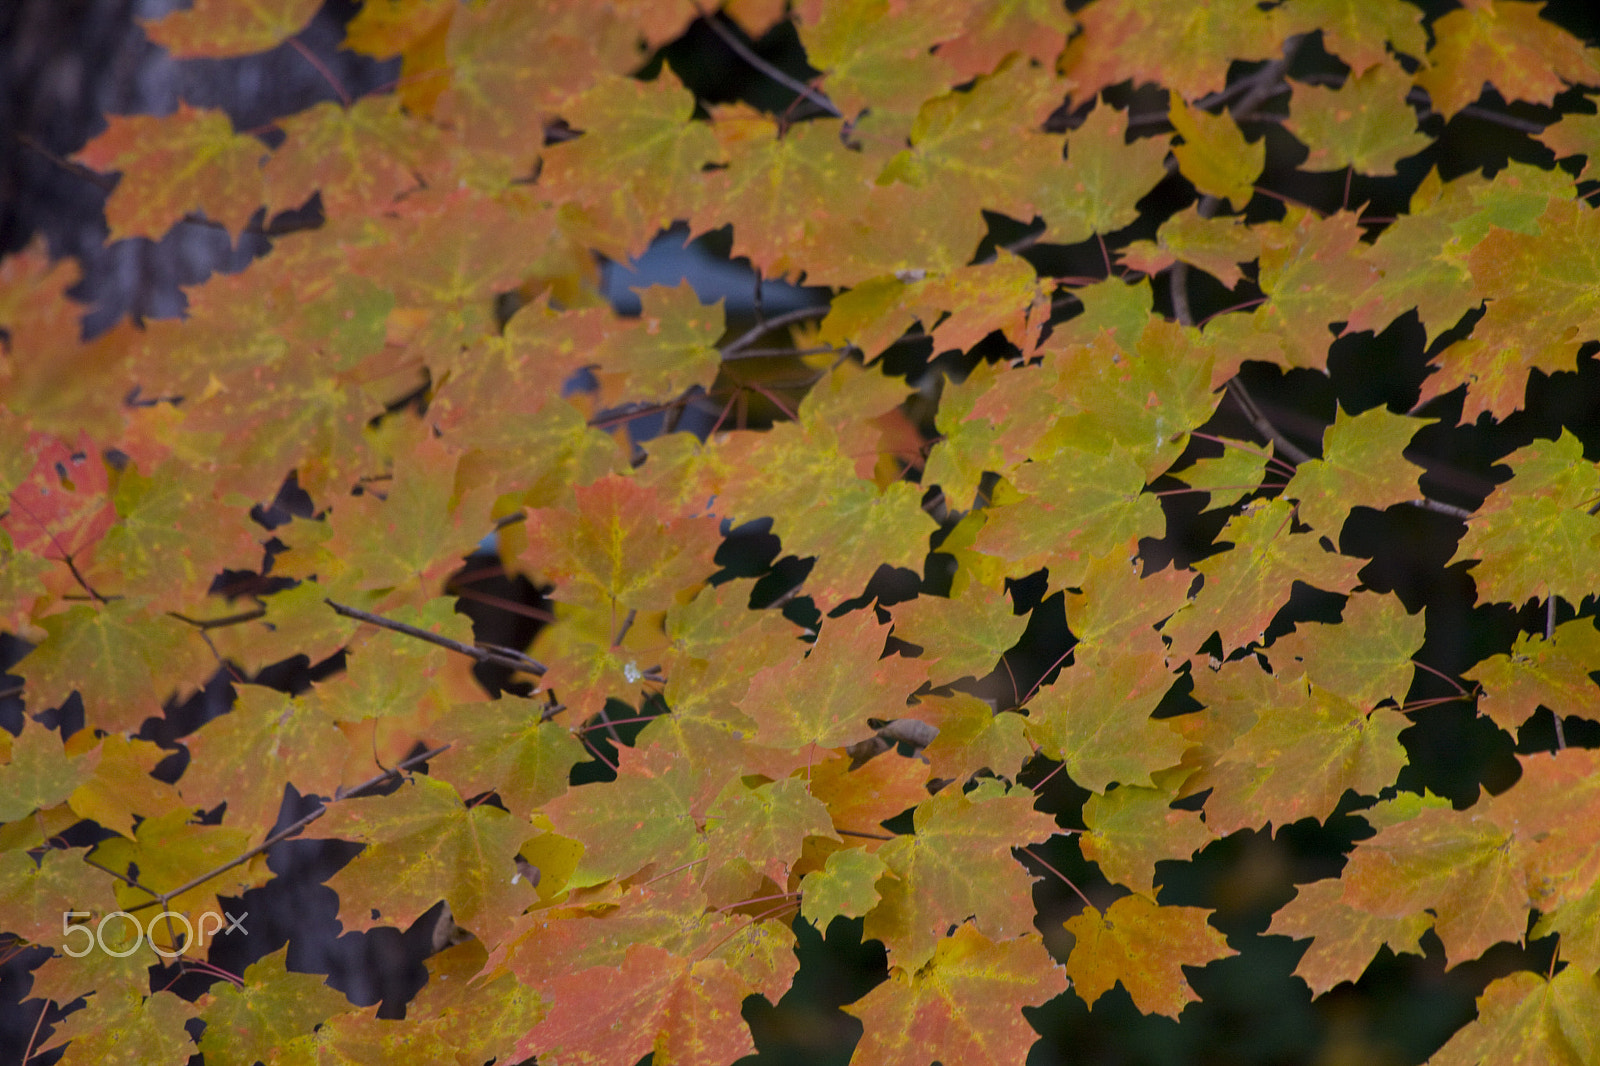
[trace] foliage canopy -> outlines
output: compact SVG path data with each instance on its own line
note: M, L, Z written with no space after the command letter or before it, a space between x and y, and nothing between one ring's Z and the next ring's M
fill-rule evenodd
M1465 508L1428 485L1425 430L1515 420L1533 379L1576 370L1600 339L1600 229L1588 167L1600 138L1579 87L1600 85L1600 55L1520 1L1478 0L1429 20L1403 0L1097 0L1070 15L1060 3L732 0L715 16L684 2L364 0L343 46L400 63L395 89L238 131L220 111L115 117L75 160L119 179L104 208L113 239L202 222L271 233L271 254L189 291L187 316L81 336L71 268L35 249L0 264L0 625L36 645L17 667L29 714L0 740L0 926L24 944L63 946L62 912L203 915L271 878L266 848L294 832L363 846L332 882L346 930L410 926L442 901L470 938L429 958L430 981L398 1020L353 1004L273 951L192 1001L152 982L153 951L51 958L35 970L32 996L82 1006L53 1029L67 1062L343 1063L375 1061L723 1064L754 1050L742 1005L791 988L796 924L853 919L887 950L888 978L846 1009L862 1021L861 1063L1022 1063L1037 1035L1020 1008L1123 988L1138 1011L1178 1017L1196 997L1192 974L1237 952L1204 909L1165 899L1163 873L1231 835L1351 817L1367 826L1338 874L1303 884L1268 932L1309 942L1296 972L1317 996L1434 935L1452 967L1503 943L1556 938L1559 962L1499 975L1434 1063L1600 1060L1600 754L1562 739L1564 716L1596 717L1600 473L1573 432L1511 449L1503 482ZM1480 603L1542 607L1511 648L1464 662L1438 698L1429 616L1386 585L1348 531L1361 512L1421 508L1451 527ZM736 325L686 286L645 289L639 316L620 316L597 295L594 252L624 262L680 221L696 234L722 230L760 276L828 287L818 307ZM1429 342L1413 409L1334 409L1303 450L1251 398L1249 366L1327 377L1343 343L1406 322ZM1511 735L1553 711L1558 751L1523 749L1516 783L1457 804L1411 784L1413 717L1446 698ZM697 23L739 43L793 30L809 64L784 111L698 98L661 54ZM448 581L490 531L503 569L548 586L554 613L527 653L477 642ZM305 26L316 2L201 0L147 28L175 56L224 57L273 47ZM1412 167L1453 115L1540 104L1526 160L1481 174ZM233 682L233 708L184 738L181 774L142 730L222 668ZM1105 883L1045 908L1046 846L1077 849ZM724 549L760 520L800 565L739 574ZM1071 631L1052 662L1018 674L1048 594ZM265 668L297 655L342 666L293 693L257 682ZM1353 204L1349 193L1413 175L1391 215ZM1177 545L1180 499L1212 508L1203 546ZM1039 805L1055 773L1091 794L1069 818ZM1307 204L1274 189L1320 171L1344 192ZM491 694L470 669L486 662L514 675ZM152 946L186 946L161 924Z

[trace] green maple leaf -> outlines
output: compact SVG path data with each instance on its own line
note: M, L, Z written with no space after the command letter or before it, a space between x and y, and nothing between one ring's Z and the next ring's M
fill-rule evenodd
M322 975L287 971L284 948L254 962L244 970L240 986L223 983L198 1014L207 1025L198 1045L207 1062L225 1066L249 1066L257 1061L273 1061L289 1043L307 1031L352 1007L343 994L328 986Z
M1301 463L1283 493L1299 502L1298 519L1335 539L1354 505L1380 509L1420 497L1414 469L1419 469L1400 454L1418 430L1431 423L1393 414L1378 406L1353 417L1339 411L1324 437L1324 457Z
M467 808L456 789L446 782L419 775L393 795L346 800L337 805L310 830L310 836L358 841L368 846L328 882L344 901L340 917L346 928L367 929L379 923L407 927L442 898L448 903L457 923L477 933L487 943L497 942L517 913L535 900L532 886L516 878L515 855L534 830L527 824L490 805Z
M1027 625L1027 615L1015 615L1011 600L1005 594L980 585L971 585L957 598L925 596L897 605L892 609L897 637L923 648L923 655L935 664L934 678L956 680L964 676L983 677L993 669L1000 656L1017 642Z
M1033 199L1038 212L1046 221L1051 240L1068 245L1098 234L1108 234L1133 222L1138 217L1137 202L1165 176L1164 161L1168 148L1165 138L1155 137L1126 143L1127 117L1102 101L1079 127L1068 135L1067 164L1041 176L1043 183Z
M1549 373L1575 370L1577 350L1582 344L1600 336L1600 301L1595 288L1600 279L1600 255L1593 242L1600 238L1600 224L1593 211L1554 198L1526 233L1494 228L1464 256L1477 289L1490 296L1487 312L1474 327L1472 336L1449 347L1434 358L1440 370L1424 384L1423 401L1466 383L1469 390L1461 418L1471 421L1486 410L1501 420L1522 407L1529 370L1537 369Z
M1181 171L1201 193L1244 207L1254 195L1254 184L1265 166L1266 145L1264 139L1248 145L1231 113L1225 111L1214 115L1201 110L1188 108L1180 98L1174 97L1169 108L1169 119L1185 143L1172 148Z
M802 845L807 837L822 837L837 840L826 807L809 792L805 780L790 778L750 787L741 780L730 781L706 810L706 832L711 870L734 859L745 861L780 885L786 882L790 866L800 857Z
M285 786L292 783L300 794L332 795L345 781L344 759L351 754L349 742L322 706L256 685L241 686L230 713L214 718L186 740L192 763L181 780L181 794L192 806L207 810L226 802L228 824L254 833L263 831L275 820L284 798ZM236 768L242 764L258 768L256 772L241 777Z
M1582 447L1577 438L1565 430L1556 442L1537 440L1502 460L1514 473L1512 480L1496 488L1473 516L1452 560L1477 559L1471 571L1481 600L1488 602L1507 601L1518 604L1555 595L1576 603L1600 585L1600 520L1588 512L1600 490L1595 465L1584 460Z
M876 886L879 879L888 874L888 867L877 854L856 848L849 848L830 853L823 868L805 875L801 883L802 896L801 915L825 934L833 918L839 916L862 917L876 906L881 898Z
M1352 68L1352 75L1359 76L1377 64L1390 62L1387 44L1397 52L1419 59L1426 53L1428 37L1422 26L1422 14L1415 6L1400 0L1297 0L1278 11L1287 33L1322 32L1324 47Z
M1208 218L1200 216L1195 208L1191 207L1172 216L1160 225L1154 241L1142 240L1131 242L1118 253L1126 265L1152 275L1180 260L1213 275L1230 289L1236 287L1243 276L1238 265L1260 257L1261 242L1254 230L1236 218Z
M433 727L432 735L452 746L429 764L432 770L470 796L493 790L512 814L524 817L566 791L571 768L586 758L582 744L568 729L544 717L549 708L543 701L504 696L497 701L459 704Z
M1473 1066L1480 1063L1534 1061L1574 1066L1593 1060L1600 1051L1600 980L1577 966L1570 965L1551 979L1523 970L1491 982L1477 1001L1477 1018L1455 1034L1429 1062L1442 1066Z
M688 805L692 783L685 760L658 749L635 749L622 757L617 779L608 783L593 783L574 788L546 804L543 809L558 833L583 843L585 852L569 883L574 889L630 876L650 864L664 870L702 855L702 836Z
M357 213L373 204L389 202L417 185L417 172L428 169L429 158L438 150L437 135L431 126L408 118L393 95L366 95L347 107L325 101L295 115L277 120L288 140L265 163L266 205L273 212L296 208L320 191L324 208L330 217Z
M1424 151L1433 141L1417 129L1416 118L1404 101L1413 79L1395 64L1384 61L1359 74L1353 73L1338 90L1315 86L1296 87L1287 129L1311 150L1304 168L1315 171L1339 170L1349 167L1365 175L1393 175L1396 162Z
M56 944L63 935L63 910L72 910L95 916L109 915L121 908L112 890L113 881L109 875L84 862L88 849L49 848L37 860L25 850L0 851L0 920L13 935L36 944ZM35 985L35 996L44 994L44 989Z
M1228 522L1220 536L1235 543L1234 549L1201 561L1196 567L1206 578L1190 609L1181 612L1167 622L1162 632L1174 642L1174 650L1194 649L1214 632L1220 633L1225 652L1258 640L1287 598L1294 580L1334 592L1348 592L1354 587L1360 562L1323 550L1314 534L1291 533L1291 505L1280 499L1254 503Z
M887 0L843 0L827 5L809 4L798 26L809 62L824 73L823 87L838 107L851 117L864 108L891 112L914 112L918 105L960 79L941 57L929 53L932 46L959 33L963 6L951 0L937 0L918 12L917 19L899 18Z
M1205 910L1194 907L1161 906L1144 896L1134 894L1118 899L1102 913L1090 907L1064 924L1076 940L1065 966L1075 991L1090 1007L1115 984L1122 984L1139 1010L1177 1018L1186 1004L1197 1000L1181 969L1186 966L1199 967L1238 953L1227 947L1224 937L1207 923Z
M1155 866L1160 861L1186 861L1216 837L1196 811L1174 809L1170 805L1174 797L1163 789L1123 785L1086 799L1083 810L1084 823L1089 831L1078 837L1084 856L1098 864L1107 879L1153 897Z
M1062 760L1075 783L1100 793L1112 782L1150 785L1152 773L1176 765L1188 745L1166 722L1150 719L1174 680L1166 662L1166 648L1154 631L1145 630L1142 639L1128 642L1132 647L1102 648L1083 646L1075 654L1075 661L1029 703L1028 735L1049 758Z
M78 604L40 621L47 638L28 655L18 670L26 679L30 701L41 707L57 707L75 690L82 696L89 723L115 732L135 732L146 717L159 714L164 692L179 678L179 692L200 684L215 667L215 661L186 625L163 615L152 616L136 601L122 600L92 605ZM84 663L97 663L93 671L84 671Z
M1543 705L1559 716L1592 713L1596 691L1590 674L1600 658L1600 633L1589 619L1573 619L1558 626L1548 641L1540 635L1519 634L1510 653L1484 659L1471 673L1462 676L1483 686L1478 708L1504 730L1513 733Z
M93 774L98 760L97 755L80 754L73 756L67 753L59 734L25 718L20 735L14 739L8 734L3 738L9 759L0 768L0 813L0 822L14 821L40 810L51 808L63 801Z
M1275 641L1267 651L1276 673L1286 678L1303 675L1313 684L1369 710L1385 699L1404 700L1415 669L1411 657L1423 644L1425 624L1421 614L1408 615L1395 597L1357 592L1346 601L1339 624L1306 623Z
M855 1053L862 1061L903 1066L921 1066L931 1060L999 1066L1024 1060L1037 1037L1020 1008L1040 1005L1067 989L1066 977L1035 933L994 942L969 924L961 924L952 936L940 941L930 962L914 971L895 965L888 979L845 1010L860 1019L865 1031Z
M1268 710L1223 753L1215 767L1187 784L1188 789L1214 788L1205 808L1208 827L1221 835L1270 822L1280 827L1306 817L1328 818L1347 791L1372 796L1391 785L1406 761L1406 753L1397 736L1411 724L1401 713L1384 707L1365 713L1360 707L1314 686L1300 708Z

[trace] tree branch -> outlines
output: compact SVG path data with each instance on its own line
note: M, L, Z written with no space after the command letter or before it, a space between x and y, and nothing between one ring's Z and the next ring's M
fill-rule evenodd
M496 645L468 645L413 626L326 599L326 603L339 614L426 641L472 658L481 663L498 665L542 677L548 670L543 664L520 652Z

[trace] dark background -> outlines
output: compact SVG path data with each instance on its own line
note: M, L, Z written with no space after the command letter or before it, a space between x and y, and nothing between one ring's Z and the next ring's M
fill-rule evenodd
M167 113L179 102L226 109L238 129L253 129L335 95L325 79L290 46L239 60L172 62L133 22L176 6L168 0L15 0L0 7L0 255L39 239L82 264L86 332L98 333L125 315L150 318L182 314L184 289L270 250L262 218L236 242L205 222L181 222L159 243L137 238L107 246L102 209L108 184L66 162L115 113ZM1070 992L1028 1016L1042 1035L1030 1063L1420 1063L1473 1014L1473 1000L1487 982L1515 968L1547 968L1553 943L1505 944L1448 972L1431 932L1426 957L1379 955L1362 979L1316 999L1291 974L1302 946L1261 932L1298 883L1336 874L1351 843L1369 831L1347 804L1323 824L1300 822L1276 833L1236 833L1188 863L1161 866L1160 901L1209 907L1239 955L1189 974L1201 999L1177 1021L1140 1015L1119 987L1089 1010ZM340 935L336 896L322 884L356 849L337 842L282 843L270 855L276 879L238 902L250 915L248 940L218 941L211 960L234 972L288 942L290 968L323 974L358 1005L379 1002L395 1017L424 981L432 915L410 930ZM1356 513L1340 548L1371 559L1362 580L1427 614L1428 640L1416 658L1453 677L1509 647L1517 632L1543 630L1542 610L1478 605L1469 572L1447 563L1464 526L1446 515L1403 507ZM1600 460L1600 376L1593 343L1582 350L1576 374L1531 375L1525 410L1496 425L1458 427L1460 394L1443 397L1417 413L1442 421L1419 434L1409 455L1425 467L1428 495L1471 509L1507 474L1495 461L1532 440L1569 430ZM1412 410L1427 368L1423 332L1411 315L1379 334L1345 337L1334 344L1327 375L1247 364L1242 379L1282 432L1313 453L1336 408ZM886 976L882 946L860 941L861 923L838 919L823 936L797 919L801 968L793 989L776 1007L752 996L745 1008L764 1063L845 1062L860 1026L839 1010ZM1514 742L1462 703L1414 713L1400 787L1445 795L1461 806L1516 779L1515 753L1553 747L1553 718L1541 711ZM1551 109L1503 103L1490 92L1475 113L1422 120L1438 143L1387 180L1355 179L1349 203L1392 215L1433 165L1447 178L1516 160L1548 167L1552 157L1515 124L1545 125L1559 111L1592 110L1570 91ZM700 22L661 56L705 103L744 99L771 111L788 108L793 96L743 62ZM727 297L732 331L749 324L751 274L726 260L725 230L682 248L682 234L661 244L640 268L643 279L671 283L686 273L703 294ZM1024 692L1071 646L1060 595L1038 576L1013 583L1016 609L1035 612L1019 648L1007 656ZM337 50L354 3L331 0L300 37L355 95L392 83L399 67ZM40 1001L22 1002L44 949L0 950L0 1062L18 1059L38 1019ZM723 576L757 576L756 602L789 588L804 569L758 524L730 533ZM1245 127L1269 139L1268 169L1260 184L1331 211L1343 199L1343 176L1295 172L1304 152L1270 121ZM537 589L493 575L471 580L478 597L460 601L484 639L525 647L537 622L485 604L482 593L542 609ZM181 773L179 739L230 706L233 686L221 675L200 694L146 724L143 734L175 749L164 771ZM1146 543L1146 558L1190 562L1204 554L1225 517L1164 496L1174 530L1165 543ZM1006 354L998 337L967 354L934 352L913 337L886 354L888 368L917 382L930 373L964 374L977 360ZM1105 271L1097 243L1068 247L1036 244L1025 253L1045 274L1091 276ZM1040 852L1102 906L1118 894L1062 835ZM1145 219L1107 243L1151 236L1159 220L1193 200L1187 182L1173 177L1147 197ZM889 604L949 581L937 552L924 576L882 574L870 591ZM1248 281L1231 294L1203 275L1190 274L1196 318L1259 295ZM1551 3L1544 14L1593 44L1600 40L1600 13L1582 0ZM1041 806L1078 828L1085 794L1059 773L1041 792ZM799 77L810 74L791 28L782 25L757 45L763 56ZM1337 618L1341 599L1301 591L1274 623L1279 633L1298 620ZM290 661L252 680L295 691L342 664ZM1043 927L1073 914L1077 899L1053 878L1034 887ZM1297 79L1342 69L1312 40L1291 71ZM1226 399L1210 430L1244 439L1256 434ZM1119 92L1112 101L1137 113L1164 113L1160 94ZM1600 725L1569 718L1568 743L1600 746ZM778 292L769 283L766 308L827 297L817 290ZM632 276L611 269L605 291L626 312ZM0 696L0 725L18 730L24 705L15 694ZM1410 700L1449 694L1447 687L1420 670ZM207 987L200 976L155 975L190 996ZM0 635L0 667L15 664L27 645ZM1027 229L997 217L991 240L1013 241ZM1273 217L1282 208L1259 195L1248 208L1251 218ZM75 699L46 720L82 725ZM1037 784L1054 766L1037 761L1023 772L1022 784ZM783 609L798 621L817 617L803 597ZM1161 713L1182 713L1187 698L1181 681ZM309 808L290 795L283 822ZM1168 309L1164 279L1156 280L1158 309ZM278 503L289 509L305 501L288 490ZM464 561L466 571L484 571L482 558ZM1430 16L1455 5L1428 3Z

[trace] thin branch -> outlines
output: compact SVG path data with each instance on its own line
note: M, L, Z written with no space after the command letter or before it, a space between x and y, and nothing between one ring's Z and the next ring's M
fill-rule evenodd
M347 109L352 105L352 97L327 65L307 46L297 38L291 38L287 43L305 59L324 79L331 87L340 100L343 107Z
M730 30L718 21L715 14L700 10L701 20L739 57L772 80L809 100L834 117L842 117L842 112L825 96L815 89L783 72L749 48Z
M1420 498L1406 502L1420 508L1451 516L1464 521L1474 516L1474 511L1427 498Z
M555 617L551 612L512 600L458 585L447 586L446 592L464 599L475 601L548 624L555 621Z
M520 652L495 645L468 645L413 626L325 599L326 603L339 614L426 641L469 657L481 663L498 665L542 677L548 670L544 665Z
M1033 859L1046 869L1057 877L1073 890L1089 909L1099 913L1099 909L1095 906L1075 883L1027 847L1016 848Z
M445 744L407 758L394 766L346 791L337 792L332 800L320 801L317 808L234 859L165 893L150 893L156 897L148 902L124 908L131 912L158 905L164 906L177 897L265 852L278 843L296 834L323 815L333 803L356 797L364 792L449 749L452 744ZM146 893L152 890L137 885Z
M1226 382L1226 388L1254 427L1271 441L1279 451L1297 464L1310 460L1312 456L1287 439L1265 416L1259 409L1241 381L1236 377Z
M166 612L168 617L176 619L204 632L211 629L227 627L258 619L266 615L267 609L263 606L252 610L214 619L193 619L177 612Z
M721 349L724 358L749 347L767 333L791 324L813 318L825 317L831 309L827 306L818 306L798 309L760 323Z

